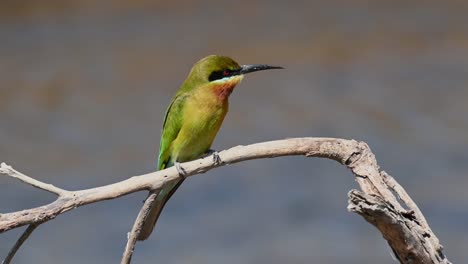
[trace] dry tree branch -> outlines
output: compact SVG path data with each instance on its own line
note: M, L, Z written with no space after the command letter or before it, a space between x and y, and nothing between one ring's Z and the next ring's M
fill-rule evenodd
M127 244L126 245L121 262L121 264L130 264L133 253L138 237L145 222L150 212L152 205L155 201L159 192L151 192L149 196L146 199L135 221L131 231L128 234Z
M67 191L59 188L54 186L54 185L41 182L17 171L3 162L0 165L0 174L4 174L17 179L22 182L30 185L39 189L41 189L57 195L58 196L62 196L69 193Z
M442 251L442 247L437 238L428 225L426 220L416 205L405 191L391 176L380 170L374 155L366 143L352 140L329 138L294 138L260 143L244 146L238 146L218 153L223 163L215 163L211 157L200 159L182 164L187 176L203 173L214 168L247 160L292 155L304 155L308 157L320 157L334 160L348 167L353 173L362 191L352 190L349 194L348 209L361 215L370 223L377 227L387 241L401 263L450 263ZM35 180L20 173L3 164L0 171L35 187L57 194L58 198L52 203L35 208L0 215L0 233L25 225L36 225L53 219L63 213L84 205L110 199L114 199L130 193L144 190L151 191L159 191L162 186L175 180L179 177L176 169L172 167L164 170L133 177L120 182L100 187L76 191L67 191ZM141 224L142 216L139 215L129 235L126 249L121 263L129 263L135 244L134 240Z
M27 228L19 238L16 242L15 244L9 252L5 259L2 262L2 264L9 264L12 260L16 253L22 245L26 240L32 233L40 224L38 223L36 224L32 224L27 227Z

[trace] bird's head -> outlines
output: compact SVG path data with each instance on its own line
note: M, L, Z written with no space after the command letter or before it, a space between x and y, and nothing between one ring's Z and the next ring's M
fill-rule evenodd
M190 72L183 86L189 87L204 86L212 87L218 90L229 90L229 94L235 86L242 80L244 75L252 72L273 69L282 69L282 67L262 64L240 65L235 61L229 57L216 55L210 55L195 63Z

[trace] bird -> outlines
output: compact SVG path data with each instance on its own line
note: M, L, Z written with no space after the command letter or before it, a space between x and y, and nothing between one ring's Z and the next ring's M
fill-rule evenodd
M191 161L212 153L216 163L221 161L217 152L210 150L211 146L217 134L228 111L229 104L228 99L236 86L243 79L245 74L260 71L274 69L283 69L283 67L260 64L240 65L230 57L217 55L210 55L203 58L194 64L185 80L180 87L173 98L166 112L164 120L160 143L157 170L161 170L175 166L181 178L173 183L164 185L157 195L152 205L139 233L138 240L145 240L150 236L159 217L166 203L185 180L184 172L180 165L181 162Z

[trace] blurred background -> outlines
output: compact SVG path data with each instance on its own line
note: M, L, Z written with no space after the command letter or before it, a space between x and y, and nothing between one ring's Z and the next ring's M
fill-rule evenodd
M222 150L233 146L289 137L318 136L352 138L368 142L382 167L399 181L419 205L442 244L449 259L455 263L468 261L468 88L468 3L464 1L306 1L177 1L121 0L115 1L3 0L0 9L0 159L26 174L67 189L76 190L112 183L155 170L161 128L166 107L195 61L209 54L229 55L242 64L263 63L285 66L286 70L248 75L231 97L230 111L212 148ZM333 161L293 157L251 161L221 168L189 179L169 202L151 239L137 245L133 263L393 263L389 248L379 233L359 216L347 212L347 191L357 187L350 172ZM79 208L41 226L23 246L15 259L15 263L118 263L130 228L146 194L142 191L119 199ZM0 212L9 212L38 206L53 201L55 197L6 177L0 177ZM0 234L0 256L4 257L23 229Z

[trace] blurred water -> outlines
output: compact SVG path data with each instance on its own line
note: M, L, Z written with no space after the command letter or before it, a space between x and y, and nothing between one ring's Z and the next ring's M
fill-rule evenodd
M367 3L363 1L255 2L239 1L223 4L214 1L165 3L118 1L47 2L40 6L28 1L22 6L10 0L0 11L0 159L31 176L73 190L111 183L154 170L164 112L172 96L195 61L208 54L230 55L241 63L267 63L286 66L284 71L258 73L247 76L231 97L231 109L213 147L219 150L237 145L296 136L330 136L359 139L369 143L383 168L395 177L417 201L453 263L461 263L467 259L468 237L467 149L468 145L468 33L467 4L461 1L427 2L423 5L401 1ZM356 187L349 172L331 161L299 158L295 157L247 162L219 169L192 179L183 185L168 205L151 240L138 244L134 263L392 263L390 251L379 234L360 218L347 212L347 190ZM16 263L118 263L127 233L146 193L139 193L120 199L80 208L40 227L17 255ZM55 197L3 177L0 181L0 212L14 211L47 203ZM20 232L16 230L0 235L0 256L4 256Z

